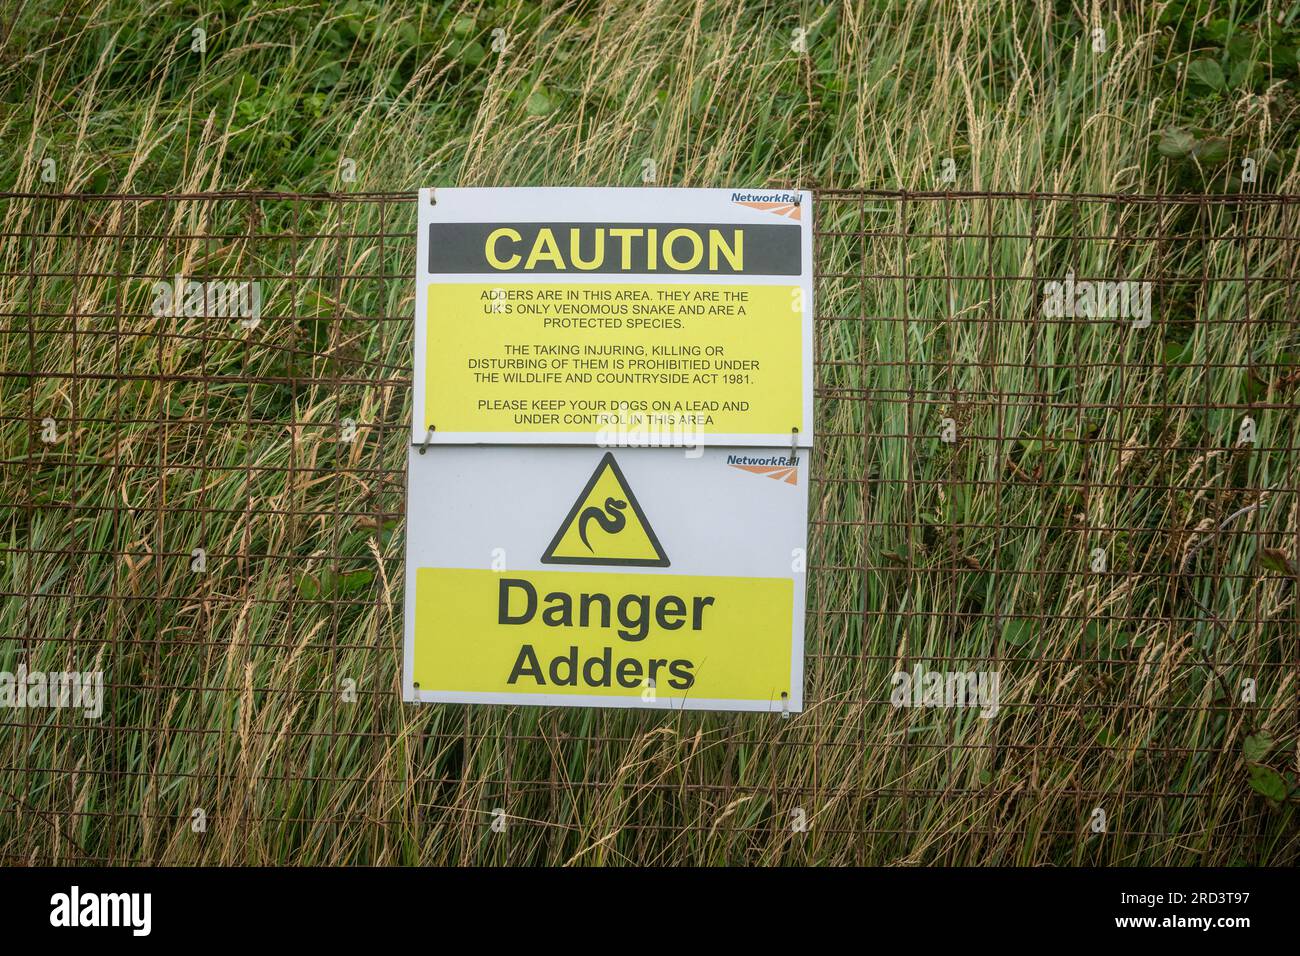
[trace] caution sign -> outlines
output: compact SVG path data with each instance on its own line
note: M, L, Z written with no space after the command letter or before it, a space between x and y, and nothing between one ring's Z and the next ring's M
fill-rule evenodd
M451 189L421 191L418 229L412 441L419 444L494 443L512 444L579 443L607 446L718 445L808 447L812 439L812 199L805 191L708 189Z
M666 567L670 563L635 496L629 487L612 453L607 453L601 460L541 558L542 563L618 566Z
M698 450L448 446L410 453L404 694L408 701L797 712L802 708L807 466L804 453L707 448Z

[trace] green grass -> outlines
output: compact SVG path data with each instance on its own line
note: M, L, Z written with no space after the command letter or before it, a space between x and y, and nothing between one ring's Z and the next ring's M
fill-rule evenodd
M811 504L807 711L796 718L401 705L399 697L405 436L414 261L414 203L269 199L0 199L0 669L103 669L112 688L103 722L56 710L0 716L0 854L6 862L734 864L1283 864L1297 861L1298 521L1296 205L826 197L820 202L818 441ZM442 185L638 185L651 158L660 184L938 190L943 157L955 159L955 189L1080 193L1297 192L1297 7L1171 2L1107 16L1104 54L1069 5L644 3L387 5L353 2L329 9L283 3L26 5L0 29L0 191L155 194L240 190L360 193ZM1038 276L1162 276L1153 325L1142 332L1109 322L1040 323ZM257 329L149 314L154 277L262 275L267 316ZM1003 714L891 710L889 676L916 663L1003 672ZM1235 447L1244 413L1260 427L1254 447ZM55 417L63 440L40 443L42 418ZM1095 547L1108 550L1109 573L1088 572ZM207 573L189 571L193 548L208 549ZM1088 831L1093 808L1106 809L1108 832ZM955 420L959 441L937 439L943 418ZM496 806L511 818L504 834L489 827ZM1259 683L1253 704L1238 698L1245 677ZM807 55L790 49L794 29L806 30ZM791 831L793 809L806 810L809 830ZM355 442L339 441L345 418L359 424Z

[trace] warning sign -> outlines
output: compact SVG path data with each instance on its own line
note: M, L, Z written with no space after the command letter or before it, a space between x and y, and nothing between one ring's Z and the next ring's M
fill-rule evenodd
M668 189L451 189L420 192L412 440L417 443L578 443L617 446L747 445L808 447L812 439L812 204L807 192Z
M806 453L709 448L697 450L508 447L434 447L410 451L404 697L409 701L798 712L802 707L807 477Z
M591 564L613 566L665 567L670 564L634 494L628 486L613 454L607 452L600 462L541 558L542 563L559 564Z
M423 189L419 203L405 613L404 699L411 701L795 712L802 708L808 457L813 441L812 202L802 191L707 189Z

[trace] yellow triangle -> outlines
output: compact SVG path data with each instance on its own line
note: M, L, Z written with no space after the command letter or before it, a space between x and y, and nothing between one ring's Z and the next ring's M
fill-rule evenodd
M667 567L670 562L612 454L606 452L541 558L541 563Z

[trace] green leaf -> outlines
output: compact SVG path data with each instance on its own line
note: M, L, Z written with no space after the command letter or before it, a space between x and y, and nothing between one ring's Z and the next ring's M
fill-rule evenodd
M1243 743L1243 755L1248 762L1255 763L1262 761L1273 747L1274 741L1268 735L1262 733L1248 736Z
M322 66L317 74L316 84L318 88L330 89L337 85L343 78L343 67L337 62L331 62Z
M1033 626L1031 621L1022 619L1012 619L1005 624L1003 637L1005 641L1012 646L1021 646L1029 642L1033 637Z
M396 31L396 35L402 47L412 48L418 45L420 41L420 35L418 30L414 24L408 20L404 20L397 25Z
M1274 801L1280 802L1285 800L1287 796L1287 788L1284 780L1278 773L1271 768L1260 764L1253 764L1250 769L1250 784L1255 791Z
M539 89L530 96L526 102L526 109L529 114L535 116L543 116L549 114L554 108L552 101L544 90Z
M313 576L306 574L301 574L298 579L298 589L301 596L307 600L313 600L319 597L320 593L320 585Z
M468 36L473 32L475 23L474 18L467 16L462 16L457 18L453 23L452 28L455 35L462 37Z
M1249 80L1255 67L1254 60L1243 60L1234 64L1230 73L1228 82L1231 88L1238 88L1249 85L1247 81Z
M1225 49L1230 59L1238 61L1252 59L1255 51L1255 37L1249 33L1237 32L1225 43Z
M365 569L339 575L337 590L343 594L349 594L364 589L370 585L375 575L373 571Z
M1193 152L1193 157L1204 166L1217 166L1225 162L1229 156L1229 145L1228 140L1222 137L1210 137L1199 142Z
M478 42L472 41L461 47L456 56L459 61L466 66L473 67L478 65L486 58L486 51Z
M1277 548L1262 548L1258 554L1257 561L1259 566L1283 575L1292 576L1298 574L1285 550Z
M1281 160L1277 152L1268 147L1261 147L1251 151L1248 155L1255 160L1258 168L1273 173L1279 172L1281 168Z
M1187 157L1196 146L1196 138L1186 130L1179 127L1172 127L1161 131L1157 149L1160 154L1169 158L1181 159Z
M1297 53L1296 48L1285 43L1276 43L1269 48L1267 55L1269 66L1276 72L1285 71L1297 66Z
M1227 39L1231 31L1231 24L1229 20L1225 18L1217 18L1208 23L1203 30L1205 36L1217 44L1222 45Z
M343 574L336 574L332 569L325 569L317 576L306 574L300 575L298 579L298 589L301 596L308 601L320 598L329 598L336 595L345 595L362 590L369 586L374 579L375 573L367 568Z
M260 88L257 78L247 71L239 71L223 84L222 89L223 93L233 98L252 97L258 95Z
M1268 382L1260 378L1252 368L1241 374L1241 391L1242 399L1248 404L1263 400L1266 396L1268 391Z
M1217 61L1207 58L1198 58L1190 63L1187 68L1188 79L1213 91L1220 91L1226 88L1226 82L1222 69Z

